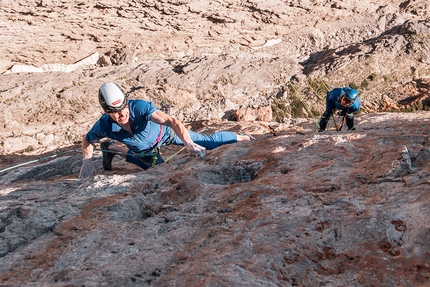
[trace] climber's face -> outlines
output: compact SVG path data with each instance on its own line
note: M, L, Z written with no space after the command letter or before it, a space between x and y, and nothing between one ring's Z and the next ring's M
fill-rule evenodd
M129 109L128 104L125 108L117 112L106 113L114 120L114 121L121 125L124 125L128 123L129 119Z
M340 104L344 107L348 107L353 103L349 100L348 100L346 96L343 96L341 99L341 100Z

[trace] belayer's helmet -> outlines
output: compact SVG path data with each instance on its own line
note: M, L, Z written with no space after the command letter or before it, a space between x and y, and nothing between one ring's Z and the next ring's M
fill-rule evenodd
M99 98L99 102L101 106L106 113L111 113L118 112L125 108L128 103L128 99L122 90L119 86L112 82L109 82L104 84L99 88L99 92L98 96Z
M345 96L348 100L349 101L352 103L353 102L357 99L358 95L358 92L354 89L352 89L348 91L345 95Z

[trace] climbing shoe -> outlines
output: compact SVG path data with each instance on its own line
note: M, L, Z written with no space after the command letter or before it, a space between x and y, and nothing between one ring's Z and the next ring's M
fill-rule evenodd
M111 165L113 157L115 156L115 153L109 152L109 146L114 142L112 141L103 141L105 142L101 142L100 146L102 150L102 155L103 159L102 161L104 170L110 170L112 169L112 165Z

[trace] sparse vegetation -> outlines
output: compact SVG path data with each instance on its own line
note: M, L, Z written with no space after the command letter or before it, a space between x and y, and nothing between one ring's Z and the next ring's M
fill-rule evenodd
M318 117L322 114L315 105L311 105L307 102L320 102L320 104L325 104L325 94L329 91L328 84L321 80L316 79L312 79L301 85L300 84L289 81L280 86L275 98L272 102L273 121L282 121L285 117L300 118ZM286 93L287 97L282 100L282 96Z
M222 76L213 82L216 84L220 83L223 87L224 86L228 84L232 84L232 80L230 76L228 77L227 77L223 75Z
M355 83L351 82L347 85L350 87L353 89L359 90L357 89L359 89L359 85L358 87Z
M18 151L17 154L21 154L31 152L35 150L33 146L29 146L23 150Z
M330 89L329 90L328 84L321 80L317 79L308 79L306 83L307 83L308 88L311 90L310 93L316 95L321 101L325 101L325 96Z
M73 86L80 86L86 84L84 82L80 81L73 81Z
M290 98L291 112L291 116L294 118L305 118L308 116L305 112L306 108L299 95L294 95L293 93Z
M361 82L360 87L360 88L365 89L368 87L368 83L367 79L365 79Z
M429 108L429 106L424 104L422 101L418 101L418 102L406 107L400 109L398 112L414 112L422 110L428 110Z
M369 75L367 79L371 81L375 81L377 77L376 74L377 73L373 73Z
M290 109L285 101L281 101L276 99L274 99L271 104L272 112L272 121L280 122L285 118L290 116Z

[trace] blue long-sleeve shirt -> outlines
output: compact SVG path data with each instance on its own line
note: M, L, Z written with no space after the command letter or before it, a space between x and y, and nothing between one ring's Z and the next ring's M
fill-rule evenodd
M131 134L119 125L107 114L103 114L97 122L93 126L86 136L86 140L91 143L97 143L103 138L109 138L123 143L133 152L137 153L154 148L161 141L162 137L168 133L170 134L170 129L166 127L150 121L151 116L157 109L152 102L148 102L143 100L129 100L130 120L130 127L133 133Z
M129 117L131 134L119 125L107 114L102 115L86 135L86 140L93 144L98 142L104 138L109 138L125 144L129 150L126 157L126 161L137 165L144 169L146 169L154 165L164 162L159 153L155 158L155 162L152 152L146 153L146 151L152 151L155 147L159 147L165 144L183 145L182 140L174 132L170 127L160 125L151 121L151 115L158 110L152 103L142 100L129 100L128 104L130 113ZM203 135L190 130L188 132L192 141L197 144L209 149L213 149L221 145L237 142L237 136L234 132L221 131L208 135ZM145 159L145 155L150 157Z
M132 153L139 153L150 150L168 143L179 145L183 145L182 141L173 131L170 127L160 125L151 121L151 115L158 110L151 102L140 100L129 100L129 106L130 114L129 118L132 135L119 125L107 114L103 114L86 135L86 140L93 144L98 142L104 138L109 138L125 144ZM188 131L192 141L208 149L213 149L221 145L236 142L238 138L234 132L221 131L208 135L203 135L192 131Z
M347 107L343 107L341 104L341 99L343 95L351 89L350 87L345 87L343 88L336 88L327 93L326 102L326 112L330 113L335 109L340 110L342 116L346 114L344 113L352 114L360 110L360 100L358 96L354 102L353 102L351 106Z

